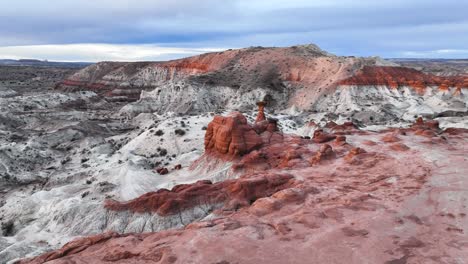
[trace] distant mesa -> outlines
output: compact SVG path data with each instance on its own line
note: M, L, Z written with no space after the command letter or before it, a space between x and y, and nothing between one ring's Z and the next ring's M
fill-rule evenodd
M93 63L85 62L58 62L46 60L30 59L20 59L16 60L10 59L0 59L0 66L20 66L41 67L52 67L71 68L75 68L77 69L86 67L92 64Z
M193 93L194 89L209 93L235 93L240 89L245 94L255 89L264 91L269 94L271 106L284 109L294 105L300 109L309 109L322 95L332 92L340 85L373 86L386 86L393 89L405 86L411 87L422 93L427 86L435 86L442 90L454 88L460 93L462 88L468 88L468 77L461 75L445 77L422 72L413 68L401 67L393 62L374 57L342 57L333 55L322 50L314 44L281 48L273 48L253 47L208 53L192 57L164 62L101 62L82 69L57 85L57 89L68 91L83 90L91 90L114 101L136 101L141 99L141 91L160 90L151 96L161 98L156 110L163 112L167 109L177 110L184 113L198 111L212 111L226 106L219 102L208 103ZM228 100L235 104L242 100L228 95Z

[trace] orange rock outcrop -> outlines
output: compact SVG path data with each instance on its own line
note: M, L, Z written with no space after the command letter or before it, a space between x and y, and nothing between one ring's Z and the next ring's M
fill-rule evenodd
M213 121L208 125L205 136L205 151L209 152L214 151L221 154L227 154L233 156L241 156L262 145L262 139L252 127L247 123L247 119L240 112L234 112L226 117L220 116L215 116Z
M335 139L336 137L336 135L326 133L321 129L319 129L314 132L312 140L316 143L324 143Z

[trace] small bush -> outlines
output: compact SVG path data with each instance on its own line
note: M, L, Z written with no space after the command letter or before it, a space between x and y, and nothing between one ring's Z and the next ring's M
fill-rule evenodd
M68 157L66 158L62 160L61 161L62 166L63 165L71 161L71 159L72 158Z
M4 222L1 224L2 234L4 236L12 236L14 233L14 225L13 221L7 221L9 222Z
M185 135L187 133L183 130L181 129L177 129L174 131L176 135L181 136Z

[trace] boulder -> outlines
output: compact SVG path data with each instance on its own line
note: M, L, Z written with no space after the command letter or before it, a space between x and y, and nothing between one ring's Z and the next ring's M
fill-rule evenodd
M213 151L220 154L225 154L233 156L241 156L248 153L256 148L260 147L262 144L262 139L252 127L247 122L247 118L239 112L234 112L225 117L221 116L215 116L212 122L209 123L205 136L205 151L209 152Z
M311 165L319 164L321 161L331 159L335 157L336 155L332 148L329 144L325 144L321 146L320 149L310 160Z
M336 138L336 136L334 135L329 134L320 129L319 129L315 131L312 140L316 143L324 143L332 140Z
M351 149L348 154L344 157L345 161L347 161L349 163L356 163L354 162L356 158L356 157L362 154L364 154L368 152L359 147L354 147L356 148Z
M433 130L440 130L439 123L437 120L434 120L424 121L422 117L418 117L415 122L411 127L416 129Z
M161 175L165 175L169 173L168 169L164 167L159 167L161 168L157 168L156 171L157 173Z

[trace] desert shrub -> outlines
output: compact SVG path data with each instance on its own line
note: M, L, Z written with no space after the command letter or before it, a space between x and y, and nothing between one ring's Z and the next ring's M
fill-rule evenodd
M7 221L9 222L4 222L1 224L2 234L4 236L12 236L14 232L14 225L13 221Z
M181 129L177 129L174 131L176 135L181 136L185 135L187 133L183 130Z

